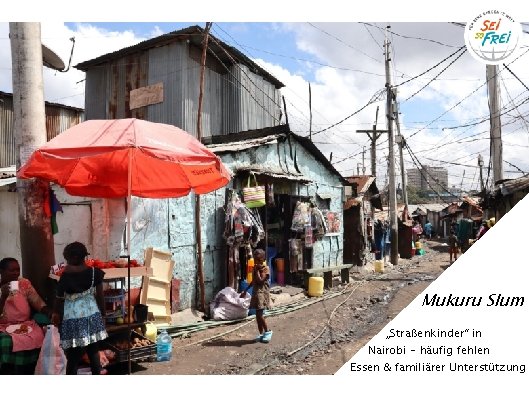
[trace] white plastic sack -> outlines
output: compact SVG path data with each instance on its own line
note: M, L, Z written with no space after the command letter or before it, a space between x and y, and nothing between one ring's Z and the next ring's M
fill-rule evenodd
M66 372L66 363L67 361L64 353L60 345L60 336L57 328L53 325L48 325L46 331L44 339L36 366L35 371L35 375L64 375Z
M246 318L248 314L251 296L248 294L243 298L241 298L239 293L230 287L226 287L217 293L214 300L210 304L210 315L215 320L230 320Z

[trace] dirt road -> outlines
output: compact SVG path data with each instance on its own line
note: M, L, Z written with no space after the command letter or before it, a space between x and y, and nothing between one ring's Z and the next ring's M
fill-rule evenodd
M381 274L371 272L351 273L352 279L349 284L335 287L323 296L337 295L328 299L306 298L317 302L301 309L272 317L268 317L267 321L274 333L271 343L265 344L253 341L258 331L255 321L210 329L191 334L189 338L173 338L173 356L171 362L152 362L134 363L132 369L134 374L324 374L333 374L434 280L441 274L448 261L447 247L436 241L425 242L426 254L408 260L400 258L399 265ZM224 336L214 338L220 334L227 332Z

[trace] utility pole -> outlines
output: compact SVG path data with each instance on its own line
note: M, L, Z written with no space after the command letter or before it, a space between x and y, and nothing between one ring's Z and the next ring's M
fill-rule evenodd
M195 193L195 226L196 234L197 256L197 268L200 296L200 310L205 312L205 289L204 274L202 252L201 223L200 225L201 211L201 204L200 195ZM201 123L202 117L202 107L205 78L205 70L206 56L208 44L208 37L212 22L207 22L204 33L202 57L201 58L201 67L200 82L198 106L197 123L197 138L200 142L202 138L202 127Z
M376 177L376 142L382 133L388 132L388 130L377 130L377 126L378 116L379 107L377 105L375 122L373 126L372 130L356 130L357 133L366 133L371 141L371 175Z
M480 190L482 193L484 189L483 174L483 167L484 163L483 158L481 154L479 154L478 157L478 164L480 171Z
M390 224L391 254L390 258L391 262L394 266L398 265L398 235L397 210L395 176L394 136L393 135L393 123L394 119L393 114L393 92L391 79L390 62L391 61L389 40L387 39L387 29L386 31L386 38L384 43L385 47L385 62L386 82L387 96L386 111L388 130L389 162L389 196L390 218Z
M14 127L16 158L16 168L19 169L29 158L32 152L46 143L45 109L43 87L43 65L40 23L26 23L12 22L9 24L12 60L13 103L14 113ZM54 263L54 246L50 220L44 213L44 206L49 204L45 198L49 196L49 184L37 179L27 180L17 179L18 210L19 214L22 275L29 279L39 294L48 301L52 299L48 279L50 268Z
M489 99L489 105L491 125L491 129L490 133L491 143L493 173L494 183L503 179L502 141L501 136L500 103L500 87L498 80L499 67L496 65L486 65L486 75L488 87Z
M404 138L401 134L400 129L399 114L398 107L395 113L395 120L397 128L397 132L396 141L399 147L400 163L401 172L402 188L402 195L403 201L407 209L408 205L407 187L406 178L406 173L404 168L403 149L406 143Z

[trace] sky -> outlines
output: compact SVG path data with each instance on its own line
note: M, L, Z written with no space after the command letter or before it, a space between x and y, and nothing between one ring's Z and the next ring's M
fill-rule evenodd
M72 67L76 64L168 32L194 25L205 26L206 17L213 21L212 34L245 54L285 84L282 90L292 131L304 136L309 134L309 83L312 92L313 140L325 155L332 158L333 165L345 176L355 174L364 167L370 173L369 137L355 130L372 128L378 106L377 129L386 129L385 95L378 95L378 100L358 112L384 89L386 83L383 44L387 25L390 44L392 85L398 86L397 96L399 105L400 131L406 139L409 149L404 150L405 169L420 165L445 166L449 169L449 185L471 190L479 189L478 154L483 156L486 168L489 164L489 112L484 65L464 51L464 27L451 22L465 23L483 9L466 9L459 14L439 12L435 19L430 15L406 11L391 18L368 9L358 12L358 16L346 23L338 11L318 13L313 7L306 15L289 10L282 16L266 19L267 11L258 18L253 15L216 14L209 9L203 16L183 12L178 22L165 21L167 14L147 10L146 15L109 13L103 20L94 8L82 16L65 13L61 21L60 14L41 23L42 42L58 54L67 65L71 49L70 37L76 37L71 69L63 73L44 68L45 100L52 102L84 108L84 73ZM505 178L516 178L529 171L529 119L528 90L514 75L500 67L501 105L505 107L502 117L502 135ZM11 92L11 61L8 22L0 22L0 91ZM525 85L529 85L529 54L525 55L528 34L524 34L520 57L508 67ZM377 142L377 171L380 187L386 183L389 148L385 134ZM521 14L519 21L529 20L529 15ZM400 181L400 166L397 160L397 181ZM141 21L143 16L150 22L129 22ZM432 186L441 193L443 188ZM529 31L529 23L523 27Z

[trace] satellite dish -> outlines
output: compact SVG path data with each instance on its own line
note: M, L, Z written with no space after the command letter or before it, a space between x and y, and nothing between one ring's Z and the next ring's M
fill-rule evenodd
M48 48L43 44L42 43L42 48L43 64L47 67L58 71L62 71L65 69L65 65L61 58L51 50Z

